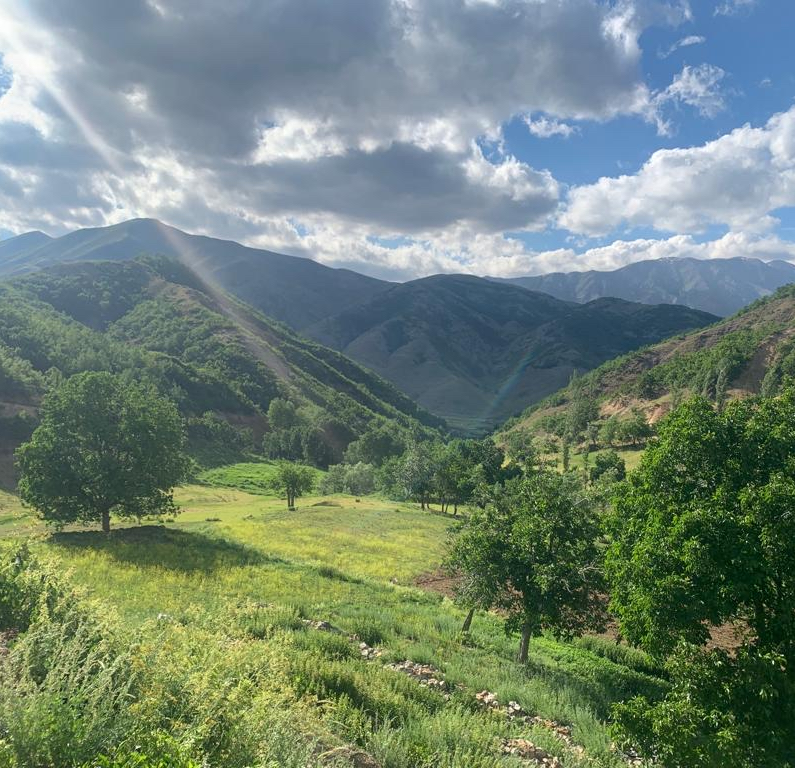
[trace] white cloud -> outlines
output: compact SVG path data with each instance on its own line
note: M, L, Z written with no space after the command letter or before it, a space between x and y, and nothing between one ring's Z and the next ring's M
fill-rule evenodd
M657 150L636 174L601 178L595 183L574 188L570 192L567 206L560 218L560 224L573 232L591 235L604 235L617 228L647 226L663 231L691 233L704 231L709 225L726 225L735 231L746 230L751 232L769 229L776 221L771 214L778 208L795 205L795 106L788 111L774 116L762 127L756 128L746 125L699 147Z
M682 0L622 0L610 4L594 0L442 0L432 3L406 0L280 0L218 4L209 0L130 0L122 4L96 0L34 1L0 7L0 46L14 81L0 103L0 173L9 181L0 193L0 219L13 230L60 222L58 229L108 221L124 213L191 219L190 210L179 211L176 203L197 197L218 202L217 217L249 223L266 216L327 217L330 223L371 224L371 230L437 234L443 228L465 225L487 235L502 228L538 229L557 206L558 185L548 172L504 156L489 168L473 142L483 136L499 141L501 124L517 115L544 114L531 129L549 135L570 133L569 120L606 120L620 114L649 115L651 96L642 76L639 37L651 23L677 23L689 15Z
M658 52L658 57L663 59L668 57L681 48L706 43L706 37L698 35L689 35L678 40L666 50Z
M564 122L542 116L534 119L528 115L523 119L530 133L535 136L541 138L549 138L555 136L560 136L567 138L573 134L578 132L578 128Z
M719 67L708 64L702 64L695 67L684 66L660 97L661 101L675 101L695 107L704 117L713 117L725 108L725 102L718 86L725 76L724 70Z
M744 10L749 10L756 4L756 0L723 0L717 4L714 11L715 16L723 15L726 16L733 16Z

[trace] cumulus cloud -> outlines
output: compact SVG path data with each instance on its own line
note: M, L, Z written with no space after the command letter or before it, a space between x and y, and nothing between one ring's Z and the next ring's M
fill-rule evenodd
M715 221L754 230L777 205L792 199L792 138L786 113L758 130L746 127L700 148L656 152L637 174L575 188L561 214L564 186L538 163L523 162L504 151L500 126L520 116L533 136L568 138L581 122L630 115L667 127L660 115L685 105L708 117L723 108L722 69L708 65L683 68L667 89L653 94L642 78L640 37L651 24L676 24L691 17L685 0L437 0L287 0L214 2L210 0L32 1L0 7L0 228L15 231L37 228L53 233L141 216L155 216L186 230L228 238L398 279L445 271L506 275L610 265L661 254L729 253L729 240L707 249L689 238L624 242L579 252L566 248L538 253L505 232L537 232L556 220L576 233L601 234L626 224L694 232ZM742 246L781 256L783 246L766 236L751 236ZM703 41L692 35L677 42L675 49Z
M763 127L742 126L723 136L698 147L660 150L653 153L636 174L601 178L595 183L574 188L570 191L567 208L560 217L560 224L571 231L588 235L604 235L619 227L652 227L658 230L685 233L703 232L709 225L725 225L735 231L746 230L750 232L768 229L777 222L772 214L777 208L795 205L795 107L772 117Z
M372 234L395 231L436 235L439 229L462 224L487 234L506 227L533 230L543 226L557 205L559 186L549 173L511 157L495 156L485 161L476 140L483 137L499 138L501 125L515 115L544 114L530 129L544 135L566 135L569 119L606 120L621 114L649 115L651 96L641 74L639 37L650 23L675 23L687 17L686 4L678 0L622 0L611 5L593 0L534 2L523 0L336 0L277 0L218 4L207 0L132 0L121 4L96 0L33 1L0 9L0 50L5 55L0 84L0 164L9 192L0 202L0 226L15 230L47 225L52 231L115 220L132 214L191 219L185 200L198 196L221 205L215 217L239 221L238 235L265 218L327 216L336 223L370 223ZM206 224L195 218L194 230Z
M533 119L530 115L524 117L524 121L530 133L535 136L541 138L549 138L555 136L560 136L566 139L573 134L578 132L578 128L569 124L543 116Z

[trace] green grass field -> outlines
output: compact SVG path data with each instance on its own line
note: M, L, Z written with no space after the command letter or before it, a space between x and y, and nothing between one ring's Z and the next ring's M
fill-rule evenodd
M205 484L180 488L176 497L184 513L163 525L116 525L108 538L95 530L71 529L51 536L8 495L0 496L0 538L26 538L97 605L110 608L124 631L157 648L157 665L169 668L169 650L191 648L189 690L194 693L210 673L234 665L278 667L282 699L267 706L291 715L290 728L298 731L281 753L213 753L209 746L198 752L195 734L183 740L203 763L302 762L335 765L355 764L355 750L377 765L526 765L521 758L502 753L500 739L523 736L560 758L564 765L620 765L624 760L612 751L606 724L611 703L638 693L659 693L664 685L648 657L598 638L563 644L546 637L534 640L528 666L514 663L516 639L506 637L497 616L480 614L466 638L459 632L464 612L445 597L415 587L416 577L439 568L452 519L411 506L367 497L358 501L346 496L301 498L294 512L275 497L228 487L233 482L251 490L270 470L246 464L206 474ZM502 701L517 700L528 712L572 726L572 738L585 752L573 751L549 728L512 722L478 708L473 694L487 688ZM449 699L384 664L408 659L436 666L452 688ZM363 660L351 634L383 651L376 660ZM341 632L336 634L309 629L302 620L326 620ZM289 752L303 739L308 753ZM189 727L169 725L172 734Z

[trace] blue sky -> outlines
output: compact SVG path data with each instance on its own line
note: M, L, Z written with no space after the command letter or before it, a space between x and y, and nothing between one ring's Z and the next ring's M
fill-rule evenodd
M225 3L208 0L129 0L123 4L94 0L0 0L0 236L39 228L53 235L139 216L152 216L189 231L222 237L399 280L439 272L512 275L576 269L610 269L645 258L750 256L795 260L795 58L791 44L795 6L790 0L346 0L277 0Z

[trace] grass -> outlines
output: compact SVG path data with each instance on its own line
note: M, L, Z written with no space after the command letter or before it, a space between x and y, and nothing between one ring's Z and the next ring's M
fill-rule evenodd
M350 749L366 751L379 765L515 765L522 760L499 753L499 738L523 735L563 759L565 765L617 765L622 760L612 752L606 724L611 703L637 693L659 693L664 685L653 663L641 653L617 651L614 644L597 637L566 645L545 637L532 641L528 666L514 662L516 639L506 637L496 615L479 614L466 638L459 632L464 613L447 598L413 587L416 577L439 567L450 519L403 504L366 497L360 501L344 496L303 498L295 511L288 511L283 500L226 486L235 478L245 487L270 472L264 467L237 465L201 478L218 486L194 485L178 489L177 500L185 511L175 521L155 526L116 526L109 536L76 528L50 537L8 496L0 497L1 536L31 535L39 552L50 557L99 604L113 607L123 627L146 638L168 631L171 645L186 643L180 633L203 638L208 654L218 646L214 665L225 665L223 648L240 643L254 666L259 655L279 655L291 695L286 707L322 737L330 751L314 763L351 763ZM529 711L573 726L573 739L586 748L584 757L569 752L552 731L508 722L478 709L472 695L483 688L497 693L500 701L517 700ZM381 663L408 659L435 665L456 688L449 701ZM380 659L367 663L345 635L353 634L384 651ZM307 630L301 619L326 620L341 631L340 635ZM261 760L250 754L238 759L223 754L229 764ZM200 761L222 761L205 755Z
M639 464L643 454L645 447L639 446L635 448L629 447L618 448L614 449L619 456L624 459L626 470L629 471L636 469ZM572 451L570 455L570 468L581 470L585 467L585 452L579 451ZM554 454L545 455L545 459L554 462L556 467L562 468L562 455L560 451ZM589 467L593 467L594 461L599 454L607 452L612 449L605 448L592 451L589 454Z
M272 484L276 474L277 464L270 462L244 462L206 470L199 475L197 480L201 483L212 486L231 488L246 491L253 494L272 495ZM324 472L315 468L310 468L315 475L317 483Z

